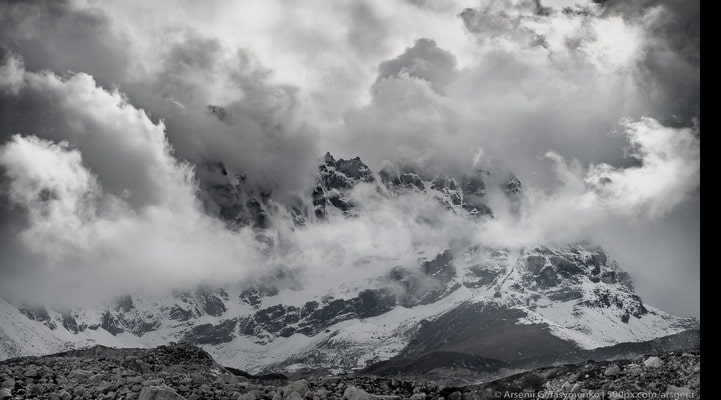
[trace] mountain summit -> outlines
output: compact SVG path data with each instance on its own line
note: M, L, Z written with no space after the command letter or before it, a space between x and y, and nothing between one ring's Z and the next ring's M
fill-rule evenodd
M697 320L676 317L644 303L636 293L630 276L598 246L578 241L562 245L541 243L516 249L491 247L478 243L466 243L447 248L419 243L415 263L398 265L387 259L360 260L358 266L382 264L364 275L352 276L331 286L309 281L299 271L285 265L246 282L218 287L201 287L168 295L131 294L112 303L73 308L27 306L0 299L0 358L45 354L97 344L118 347L150 347L181 340L201 346L224 365L254 372L281 371L288 374L318 371L337 373L365 369L379 373L426 373L446 367L488 372L541 365L597 354L616 354L619 345L650 343L668 335L675 340L690 340L687 331L698 328ZM489 203L489 190L502 193L513 212L519 213L523 185L513 174L500 179L481 169L469 176L450 176L405 165L390 164L375 174L360 158L338 159L327 153L319 166L316 186L304 197L282 205L271 192L247 187L243 173L229 171L222 163L208 164L200 174L206 210L222 219L231 230L252 229L271 252L284 242L273 237L274 223L289 220L294 229L308 229L316 224L335 224L363 216L367 209L355 192L364 188L383 203L405 202L412 195L437 205L434 210L482 224L495 214Z

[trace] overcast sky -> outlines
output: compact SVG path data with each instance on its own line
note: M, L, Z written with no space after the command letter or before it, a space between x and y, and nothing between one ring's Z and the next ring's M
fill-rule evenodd
M122 289L244 279L271 263L293 261L322 268L371 255L409 263L418 240L449 245L462 236L493 245L521 247L538 243L590 239L604 245L636 279L639 292L651 304L685 316L699 314L700 125L699 2L695 0L633 1L513 0L435 1L431 0L245 1L5 1L0 4L0 175L3 289L63 285L54 281L84 282L103 293L111 282L124 282ZM271 261L254 243L252 231L230 232L202 210L197 197L197 165L219 161L247 175L249 184L286 199L313 188L318 161L327 150L337 157L359 156L376 171L387 161L411 161L442 170L465 174L479 167L516 173L527 191L521 220L502 216L480 228L450 216L440 217L432 227L419 226L407 216L429 211L421 198L402 207L374 203L362 219L312 228L292 238L289 253ZM207 104L224 106L227 117L222 121L207 111Z

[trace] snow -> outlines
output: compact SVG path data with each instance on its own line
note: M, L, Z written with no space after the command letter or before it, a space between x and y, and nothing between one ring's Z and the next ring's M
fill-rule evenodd
M621 320L622 310L616 307L584 306L579 302L593 300L595 291L606 290L626 302L631 302L632 290L620 284L595 283L585 278L565 284L580 293L581 298L565 301L551 301L548 290L529 286L524 280L525 265L520 251L496 251L481 247L471 247L455 256L454 264L458 274L450 284L463 283L472 267L482 265L501 273L492 284L475 288L460 285L458 289L434 303L407 308L398 306L388 312L371 318L346 320L327 327L311 338L298 333L286 338L269 335L267 343L262 344L255 338L239 335L227 343L201 346L222 364L255 372L269 366L280 365L290 370L303 368L311 364L321 366L336 372L362 368L372 363L388 359L398 354L409 342L415 329L421 321L435 319L465 302L492 303L524 311L527 315L516 323L523 324L545 324L552 334L575 343L586 350L626 342L643 341L679 332L684 329L681 319L646 305L648 312L639 318L631 316L626 324ZM63 327L60 313L49 309L49 315L57 326L53 329L38 321L31 320L14 305L0 298L0 359L26 355L40 355L99 344L111 347L152 347L183 339L191 327L207 323L216 325L225 320L251 315L257 310L239 299L240 289L229 288L227 298L221 298L227 310L222 316L200 315L188 321L177 321L169 319L168 312L175 304L189 309L202 308L194 296L182 299L170 294L160 294L153 296L133 296L134 308L123 315L128 319L159 320L159 327L140 336L127 332L114 336L102 328L90 329L74 334ZM309 285L297 290L284 288L277 295L264 297L261 308L281 304L299 307L309 300L319 301L330 293L336 298L352 298L362 289L376 288L385 283L381 280L362 276L337 285L330 291ZM106 311L115 309L113 304L96 304L74 311L78 324L97 325ZM425 257L431 258L439 252L429 245ZM592 253L575 252L590 259ZM559 248L552 251L560 253L568 249Z
M639 318L631 316L627 323L623 323L618 316L618 311L604 308L585 308L582 315L575 314L573 308L575 302L560 302L541 307L533 311L528 310L528 316L519 322L533 324L548 324L551 331L554 335L574 342L584 349L592 349L600 347L609 346L619 343L644 341L677 333L684 329L669 323L674 317L659 310L649 308L649 313Z
M223 364L255 372L259 371L262 367L287 360L293 357L306 358L306 353L313 352L327 353L322 356L332 358L338 353L348 360L353 360L353 368L363 368L371 362L386 360L398 354L408 343L411 337L407 333L415 327L421 320L435 318L450 310L469 299L472 293L467 288L463 287L438 302L409 308L397 307L387 313L371 318L343 321L330 326L323 332L311 337L300 334L295 334L287 338L279 337L265 345L261 345L244 336L235 338L231 343L204 348ZM342 370L341 365L337 362L330 368L338 372ZM297 369L306 364L298 364Z
M3 299L0 299L0 319L3 323L0 327L0 359L29 355L41 355L63 351L75 348L84 348L99 344L111 347L147 347L139 337L127 333L114 336L102 329L87 329L83 332L76 334L69 332L60 325L53 329L41 323L30 320L15 307Z

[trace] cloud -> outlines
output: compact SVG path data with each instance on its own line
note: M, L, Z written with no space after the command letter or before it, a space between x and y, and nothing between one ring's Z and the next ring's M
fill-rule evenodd
M73 1L62 2L16 3L0 6L1 45L20 56L30 71L48 70L59 76L85 74L106 88L120 88L129 102L146 111L155 123L163 121L178 158L197 164L222 162L247 175L254 185L283 197L289 197L313 184L313 175L320 150L313 129L303 120L298 108L297 89L291 85L274 83L272 71L259 63L253 51L234 42L223 41L195 28L190 20L181 20L183 11L154 8L147 11L152 15L167 14L170 20L158 25L156 16L150 21L134 12L125 16L126 9L110 5L108 10ZM222 122L207 109L209 105L223 107L228 118ZM8 118L5 122L10 132L27 128L22 122ZM22 119L24 111L13 101L14 112L6 114ZM36 107L28 102L25 107Z
M377 165L385 159L394 159L400 154L411 159L421 158L443 166L469 171L477 148L483 148L489 161L512 170L527 184L546 186L554 183L553 174L540 156L551 150L586 163L605 163L615 165L630 162L623 155L624 138L611 133L621 119L655 118L663 123L690 126L698 113L692 111L698 104L698 67L685 52L694 52L693 45L673 46L655 33L670 15L663 6L645 8L632 15L606 12L601 8L583 8L584 12L551 10L529 1L488 1L479 7L466 9L458 14L467 31L476 42L474 50L460 68L435 68L433 81L443 80L444 91L435 94L423 92L422 83L429 82L428 73L390 74L390 65L401 71L401 63L413 60L426 68L435 65L432 56L422 53L418 44L399 56L380 65L369 103L345 113L345 127L349 134L336 136L332 148L353 149L365 160ZM680 75L668 80L666 73L649 67L649 59L666 58ZM439 54L449 53L437 44L433 50ZM419 42L430 48L431 38ZM684 101L670 101L671 96L680 96Z
M699 241L700 138L698 128L664 126L654 119L644 118L634 121L623 120L617 133L627 140L626 154L632 161L624 167L596 164L584 165L576 159L570 160L550 151L545 158L553 168L555 178L558 183L553 190L525 186L520 215L504 212L502 207L492 205L496 218L486 222L474 232L475 240L489 245L519 247L543 243L563 243L584 239L603 245L610 255L620 260L622 267L634 277L639 293L652 304L683 315L698 315L699 295Z
M700 181L700 143L698 130L689 128L672 128L663 126L657 121L650 118L643 118L637 122L624 121L622 125L630 142L630 156L640 161L641 165L637 167L617 168L607 164L592 165L584 181L595 190L596 194L612 207L631 216L645 216L650 218L666 214L682 203L695 191Z
M4 184L2 194L15 215L24 216L12 228L18 236L5 243L17 251L3 254L4 273L16 275L0 288L4 295L22 296L29 287L39 288L51 300L67 301L117 295L129 291L158 291L192 287L198 284L244 284L278 268L295 273L307 288L322 289L351 280L358 282L384 274L388 268L399 265L413 268L421 256L432 257L447 247L459 248L471 236L472 222L444 212L440 204L424 196L408 194L399 202L389 201L370 185L361 185L348 195L359 204L359 217L309 225L306 229L297 230L288 219L274 215L276 232L269 232L277 246L269 254L250 228L230 232L219 219L205 214L197 195L199 189L194 166L176 159L166 137L164 123L153 123L143 111L132 106L121 92L104 90L87 74L79 73L62 78L48 71L28 72L16 57L6 59L6 69L13 71L0 84L9 88L2 100L16 109L43 107L44 117L36 121L10 119L6 126L23 127L0 147L0 163Z
M70 1L41 0L36 2L4 2L0 8L0 44L4 47L20 52L25 62L34 70L49 69L59 73L68 71L85 72L101 79L103 84L118 83L126 77L135 61L125 56L128 47L131 43L131 38L120 29L114 29L112 19L100 10L93 7L77 7Z
M0 161L5 183L4 193L10 205L25 214L17 240L8 243L26 249L21 259L3 259L4 269L24 272L26 281L12 281L1 289L11 292L23 291L28 285L49 286L47 293L59 296L70 287L77 287L93 292L93 288L107 294L142 288L194 285L206 281L219 283L227 279L244 279L257 266L258 248L253 247L252 232L229 232L220 221L205 214L196 195L197 187L192 167L175 159L165 137L163 124L153 124L143 111L130 106L119 92L109 92L97 86L89 75L78 74L62 79L51 73L17 70L12 80L3 80L2 85L19 87L3 100L21 108L25 102L33 103L33 110L43 110L39 125L26 120L20 133L14 135L0 147ZM8 65L17 67L18 61L10 59ZM18 83L17 74L22 74L22 82Z
M430 39L421 38L417 40L413 47L407 48L405 52L394 59L382 62L378 69L378 80L386 79L392 77L406 76L426 80L436 92L442 93L444 89L452 79L455 71L456 63L455 57L445 50L438 48L436 42Z
M12 56L7 62L5 68L15 69L9 80L3 79L2 85L11 87L10 93L0 99L0 103L6 111L2 117L4 132L37 134L57 142L66 141L83 153L87 165L101 177L106 190L115 195L123 193L133 205L159 204L177 196L177 171L171 162L163 124L155 124L141 111L128 104L126 98L118 91L109 92L97 86L93 78L83 73L73 75L65 79L48 72L32 73L18 68L20 61Z
M23 234L23 240L29 243L39 240L47 248L49 253L61 252L67 249L74 250L74 241L81 238L68 236L66 232L77 232L85 223L94 218L96 211L96 203L101 195L96 178L82 165L80 151L68 149L68 142L62 142L57 144L40 139L34 136L24 137L15 135L0 150L0 164L5 168L5 175L10 181L7 195L11 204L26 208L32 223Z
M95 278L131 286L128 270L151 286L171 274L180 285L217 277L243 280L270 267L297 268L310 276L342 279L344 274L375 271L388 263L417 263L412 249L430 243L453 248L471 240L519 246L538 240L575 240L587 236L611 245L620 254L633 256L630 268L649 275L656 264L673 280L688 270L671 264L668 248L694 259L698 242L685 232L699 219L692 209L698 200L700 52L699 1L581 3L561 9L537 1L507 0L433 2L376 0L298 3L262 0L237 3L175 0L168 3L71 1L5 2L0 9L0 144L4 151L0 188L8 196L0 206L1 228L5 265L40 271L67 271L68 282L99 265ZM279 203L311 194L319 156L326 151L345 158L358 155L376 171L387 161L412 163L458 175L482 168L501 178L511 171L523 181L525 201L520 215L511 214L501 195L489 193L496 218L482 226L445 215L429 220L438 210L420 198L410 197L401 204L387 203L361 187L353 194L364 207L359 217L297 230L275 215L277 254L260 253L251 231L228 232L199 202L209 181L205 166L222 161L230 170L244 173L252 190L270 192ZM623 239L651 226L663 227L646 264ZM31 153L59 166L52 180L29 161ZM58 216L42 221L43 213Z
M526 246L535 243L552 242L563 243L584 238L592 239L596 230L607 229L625 220L634 223L640 223L665 217L695 196L700 184L700 142L697 130L689 128L674 128L661 125L658 121L648 118L644 118L634 122L624 120L621 126L621 134L628 139L628 157L633 158L638 164L625 167L614 167L607 164L592 164L584 166L577 160L568 161L557 153L549 152L545 157L552 163L559 186L550 192L531 187L525 194L521 218L508 214L499 214L498 218L487 222L479 230L483 242L492 242L498 247L515 242L515 246Z

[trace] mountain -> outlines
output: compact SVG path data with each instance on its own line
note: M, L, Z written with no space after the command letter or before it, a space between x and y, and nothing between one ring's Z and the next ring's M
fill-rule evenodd
M473 243L443 249L432 243L418 244L416 265L396 266L389 260L371 260L386 265L379 274L350 276L336 285L316 285L303 279L300 272L284 265L241 284L154 295L129 295L109 303L70 308L18 304L10 299L0 299L0 359L29 355L42 355L101 344L112 347L152 347L183 340L202 347L223 365L255 373L281 371L289 375L339 373L363 369L380 374L408 373L425 374L449 368L488 373L574 361L590 354L606 358L621 354L614 346L631 343L644 343L675 334L669 342L697 340L698 320L680 318L645 304L635 292L631 278L597 245L580 242L561 245L541 243L519 249L495 248ZM222 219L230 230L252 228L269 253L282 244L273 224L287 220L294 229L307 229L314 224L333 224L363 215L364 206L354 192L365 188L384 202L401 203L415 195L441 205L440 210L481 224L495 216L488 197L491 190L503 194L514 214L521 208L522 184L514 175L478 170L470 175L453 176L407 165L387 165L376 174L357 157L346 161L326 154L319 167L317 184L306 196L281 203L269 189L247 187L244 174L228 170L223 163L208 164L198 169L205 211Z

